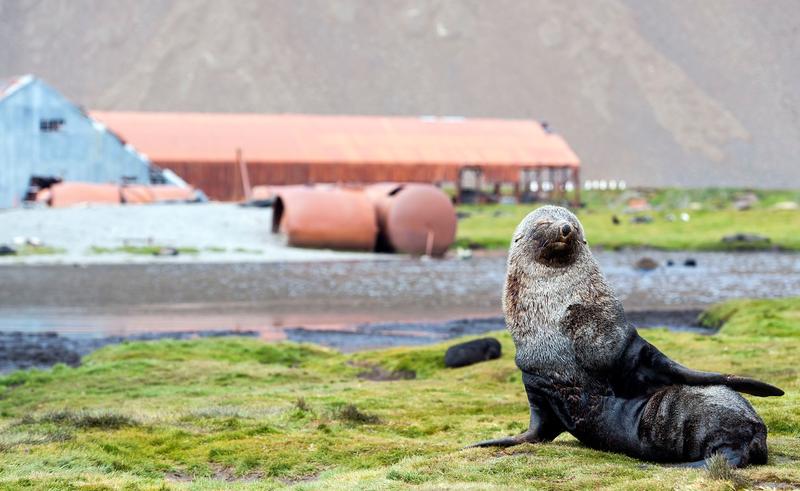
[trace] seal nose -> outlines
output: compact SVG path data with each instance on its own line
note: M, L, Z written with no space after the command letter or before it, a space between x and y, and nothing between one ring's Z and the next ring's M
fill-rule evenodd
M568 237L572 231L572 227L568 224L564 224L561 228L561 233L563 237Z

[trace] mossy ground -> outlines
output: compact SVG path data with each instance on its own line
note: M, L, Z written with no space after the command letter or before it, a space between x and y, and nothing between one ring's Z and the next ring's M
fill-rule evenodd
M92 246L89 251L93 254L114 254L123 253L135 255L156 255L169 246L155 245L135 246L127 245L126 246L110 247ZM177 247L176 249L179 254L198 254L200 250L194 247ZM221 250L215 249L206 249L210 252L224 252L224 249Z
M630 218L635 215L624 213L626 193L616 191L584 193L586 207L575 210L583 224L592 246L614 249L629 247L674 250L735 250L745 248L777 248L789 250L800 250L800 211L772 208L776 204L785 201L799 202L800 193L785 191L758 191L759 200L750 210L740 211L733 209L733 203L744 191L718 189L696 190L664 189L645 194L653 210L635 214L649 216L654 219L652 223L631 223ZM491 249L506 249L515 228L524 216L542 204L533 203L518 205L461 205L458 210L469 215L458 222L457 245L464 247L479 247ZM722 237L740 232L764 235L771 239L770 244L752 244L722 243ZM680 213L687 213L691 216L688 222L680 220ZM621 220L619 225L611 224L614 214Z
M782 398L749 398L769 426L770 465L736 471L735 480L714 479L710 473L645 463L620 455L587 449L567 434L550 444L524 445L509 450L460 448L478 440L519 432L526 426L527 406L519 375L513 363L514 347L505 333L496 333L505 348L501 359L454 370L442 366L445 345L343 354L313 346L290 344L268 344L252 339L237 338L129 343L104 348L87 357L81 367L12 373L0 379L0 489L266 489L292 486L302 489L328 488L399 489L408 487L474 489L699 488L730 489L734 484L800 486L800 299L732 302L713 309L704 318L710 324L726 323L716 337L649 329L642 334L672 357L695 368L751 375L786 389ZM415 370L416 380L370 381L357 377L371 363L388 370Z
M66 251L63 249L54 247L46 246L37 246L25 245L16 249L16 256L28 256L47 255L60 254Z

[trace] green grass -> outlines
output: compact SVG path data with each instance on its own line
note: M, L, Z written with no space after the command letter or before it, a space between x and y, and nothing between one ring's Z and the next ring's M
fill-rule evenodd
M220 253L222 253L227 252L227 248L219 246L208 246L210 247L205 247L203 250L207 252Z
M48 255L61 254L65 252L65 249L49 246L37 246L25 245L16 249L16 256L27 256Z
M798 201L800 193L785 191L759 191L760 200L751 210L739 211L732 208L732 200L743 192L732 190L682 190L666 189L645 194L654 210L636 214L650 216L655 220L647 225L630 223L631 214L623 213L627 192L599 192L585 193L586 207L575 211L584 226L589 244L595 248L652 248L670 250L726 250L768 248L776 248L800 251L800 211L773 209L774 204L784 201ZM497 249L507 249L515 227L527 214L542 204L518 205L461 205L458 210L469 215L459 220L456 245L462 247ZM722 243L722 237L739 232L759 234L771 238L771 243L758 245ZM683 212L689 213L691 219L687 222L676 219L669 222L668 218L676 218ZM622 222L618 225L612 225L612 215L617 215Z
M234 249L234 252L240 253L253 254L263 254L263 250L251 248L238 247Z
M92 254L117 254L122 253L136 255L158 255L159 251L167 246L156 245L136 246L125 245L127 246L110 247L92 246L90 250ZM198 254L200 250L194 247L176 247L175 249L181 254Z
M403 489L411 486L454 489L572 489L587 488L632 489L694 488L729 489L743 483L800 486L800 300L736 301L710 309L703 322L724 327L716 337L649 329L642 334L675 359L696 368L754 376L782 387L788 394L780 398L749 398L769 426L770 464L729 473L719 468L714 474L644 463L624 456L587 449L567 434L550 444L524 445L509 450L460 448L478 440L519 432L526 426L527 404L513 357L514 348L506 332L496 333L504 348L502 359L460 369L445 369L441 361L447 345L393 349L346 355L319 347L287 343L267 344L255 339L233 338L127 343L104 348L87 357L81 367L56 366L52 370L17 372L0 378L0 489L268 489L293 486L299 489ZM372 363L388 370L416 370L417 379L377 382L357 377Z

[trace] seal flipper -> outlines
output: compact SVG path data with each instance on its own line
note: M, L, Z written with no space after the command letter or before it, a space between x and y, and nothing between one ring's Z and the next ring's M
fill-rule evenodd
M610 377L616 393L621 396L628 397L651 393L666 385L682 384L687 385L723 385L740 392L762 397L783 395L784 391L772 385L750 378L692 370L672 360L635 332L620 359L621 369Z
M552 410L548 401L537 389L535 381L541 380L537 377L523 372L523 380L528 398L530 409L530 421L528 430L518 435L483 441L470 445L465 448L486 447L507 447L525 443L549 442L566 430L560 420Z

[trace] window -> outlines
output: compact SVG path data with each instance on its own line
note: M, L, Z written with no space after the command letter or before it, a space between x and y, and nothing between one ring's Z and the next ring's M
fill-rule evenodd
M59 131L61 127L64 123L64 118L55 118L53 119L40 119L40 131L45 132L54 132Z

